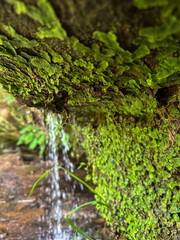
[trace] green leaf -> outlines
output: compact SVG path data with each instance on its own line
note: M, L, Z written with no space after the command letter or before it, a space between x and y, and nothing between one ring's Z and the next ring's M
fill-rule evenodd
M31 124L23 128L20 132L22 134L23 134L31 130L32 129L32 125Z
M54 167L48 170L42 175L41 176L35 183L32 188L30 192L29 197L32 195L34 189L39 181L41 181L48 173L54 169L62 169L62 170L67 172L68 173L74 178L78 181L80 182L85 186L92 192L96 195L97 195L101 198L103 199L97 192L86 183L82 180L70 172L64 168L60 166L56 166L58 167Z
M73 213L77 211L83 207L87 206L88 205L94 205L98 204L108 206L102 202L98 201L90 201L92 202L88 202L82 205L81 205L78 207L69 212L66 216L66 219L68 223L75 231L79 233L87 239L90 240L94 240L88 236L78 228L69 220L68 216Z
M177 222L179 222L180 219L177 213L173 215L173 219Z
M21 145L24 141L24 139L26 135L22 135L19 139L17 143L15 144L17 145Z
M74 240L76 240L76 236L77 232L75 232L74 236Z
M25 134L24 143L27 144L28 144L33 140L34 136L33 132L29 132L26 136Z
M33 138L35 139L29 144L29 148L30 150L34 150L36 147L38 143L38 139L37 138Z
M69 140L69 134L65 133L62 140L61 139L62 143L62 144L64 147L68 144Z
M7 103L9 105L13 102L15 101L14 97L10 95L6 97L2 102L3 103Z
M173 214L180 213L180 208L176 207L178 206L173 206L173 204L170 209L170 213Z
M170 178L171 177L171 173L167 172L168 171L163 171L163 175L164 179Z
M46 138L47 137L43 134L38 140L38 144L41 145L44 141L45 143Z
M44 153L46 146L47 145L44 144L40 145L39 157L40 156Z
M81 167L87 164L83 162L82 161L77 169L80 170L78 169L83 168Z
M93 201L84 204L76 208L71 211L66 215L66 219L69 224L76 232L74 238L75 239L76 239L76 235L77 231L79 233L87 239L90 240L94 240L88 236L78 228L69 220L68 216L73 213L77 211L83 207L88 205L97 204L103 205L107 207L109 207L105 202L97 201ZM34 189L38 182L42 180L51 170L56 169L61 169L65 171L71 175L74 178L80 182L84 185L92 192L97 195L101 198L102 198L98 193L82 180L67 170L62 167L58 166L56 167L54 167L46 171L35 183L32 188L30 192L29 197L32 195Z

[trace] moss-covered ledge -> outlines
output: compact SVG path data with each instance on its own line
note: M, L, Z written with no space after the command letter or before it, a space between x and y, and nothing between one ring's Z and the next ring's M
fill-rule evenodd
M7 18L4 12L6 10L1 10L3 17L0 27L1 33L1 55L0 59L1 69L0 74L1 78L0 80L6 90L11 93L21 101L30 106L44 107L49 106L51 102L59 111L63 110L63 104L75 105L79 106L84 105L103 105L107 106L107 102L112 102L110 107L115 112L127 114L142 115L144 109L150 113L156 107L157 103L155 94L159 88L175 86L179 83L179 65L180 61L179 52L179 39L178 35L180 26L178 16L180 10L176 10L176 15L171 16L171 12L166 13L167 9L163 9L162 14L161 25L159 26L144 28L139 30L139 36L132 40L133 51L126 50L121 47L117 39L119 29L115 26L109 28L109 32L94 31L89 38L88 46L80 42L78 38L73 36L68 37L66 32L63 28L52 7L46 0L38 0L36 5L31 5L21 1L5 0L5 8L13 13ZM22 21L22 18L26 26L30 20L32 29L29 29L29 33L25 32L18 33L15 28L18 25L13 22ZM172 91L170 95L177 94L177 86L174 92ZM56 102L61 102L58 107ZM177 6L175 4L171 11Z

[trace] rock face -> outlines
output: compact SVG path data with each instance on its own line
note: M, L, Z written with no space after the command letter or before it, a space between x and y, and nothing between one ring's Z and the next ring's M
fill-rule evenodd
M52 109L53 111L62 112L65 105L86 108L99 110L107 107L107 103L114 112L121 112L127 115L141 115L145 108L150 108L148 112L152 112L157 102L153 89L156 90L165 87L178 86L179 82L179 25L178 11L175 4L171 6L171 10L167 14L165 8L170 5L163 3L161 8L152 8L148 9L148 5L142 5L136 0L134 4L130 1L116 1L108 0L100 2L96 1L83 1L79 0L75 5L73 1L51 1L44 0L32 1L23 1L2 0L1 5L1 23L0 27L1 33L0 81L5 89L16 97L18 101L32 107ZM158 99L166 99L175 95L159 91ZM93 6L93 11L89 11L89 6ZM154 104L147 104L153 100ZM141 10L136 7L141 6Z
M179 75L180 55L179 43L180 39L180 9L178 1L172 3L170 0L154 1L141 0L123 1L105 0L101 1L79 0L75 1L55 0L26 0L22 1L4 0L0 2L0 82L5 90L17 98L19 102L24 103L31 107L43 108L56 112L61 113L66 109L68 115L75 116L77 121L88 129L85 138L85 146L90 154L89 160L93 166L93 179L98 185L98 190L107 200L109 205L114 205L110 215L101 207L101 213L117 232L125 232L128 239L132 236L142 239L152 239L156 237L164 239L168 237L173 238L179 225L179 183L177 177L179 173L179 147L176 143L179 143L179 87L180 79ZM105 157L104 168L100 167L100 151ZM123 206L132 198L136 198L124 210ZM121 187L118 182L123 179L126 187ZM147 204L141 206L136 203L147 200ZM136 171L143 172L143 176L136 174ZM109 145L115 147L109 152ZM133 191L134 186L139 186L139 188ZM152 201L160 203L154 206ZM138 185L139 181L141 177L142 184ZM97 157L91 157L95 152ZM118 219L116 223L111 218ZM143 225L136 225L140 221ZM113 166L117 166L115 172ZM140 194L144 191L144 197ZM106 183L109 187L105 189ZM96 139L95 143L92 139ZM116 173L115 177L112 173Z

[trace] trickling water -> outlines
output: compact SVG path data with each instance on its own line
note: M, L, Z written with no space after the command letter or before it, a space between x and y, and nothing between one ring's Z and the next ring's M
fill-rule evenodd
M51 210L46 212L49 219L45 219L48 220L50 228L53 228L53 233L54 237L53 240L69 240L72 235L73 231L69 225L69 229L62 229L61 221L66 217L62 215L62 210L64 207L60 197L65 200L67 199L65 192L61 193L60 184L60 177L59 170L55 168L49 179L49 183L51 184L51 191L49 192L50 196L48 198L49 202L52 206ZM49 150L48 159L52 160L53 167L57 167L59 164L59 154L58 156L59 145L58 143L60 138L63 144L62 155L61 157L64 164L64 168L71 172L74 172L74 167L68 156L69 146L65 139L66 139L66 134L63 129L60 129L62 122L61 116L51 113L50 112L47 116L48 128L48 132L49 136L48 145ZM73 181L73 184L71 188L71 194L73 194L78 184L82 190L83 189L83 185L72 178L67 172L64 172L65 180L67 182ZM72 203L72 208L78 207L77 201ZM76 239L82 239L81 237Z
M49 199L51 202L52 207L48 213L47 215L49 219L49 225L50 229L53 229L53 233L54 237L53 240L68 240L71 238L70 237L67 232L67 229L62 230L61 220L62 222L62 217L64 218L66 216L62 216L62 211L60 210L64 207L62 207L62 203L60 199L61 195L60 182L60 177L59 170L56 168L54 168L50 178L49 179L51 186L51 191L49 192L50 196ZM61 117L55 114L51 113L49 113L47 117L49 138L48 143L49 150L48 159L52 160L53 166L53 167L57 167L59 164L58 160L59 158L58 152L59 148L58 143L58 139L63 139L65 134L64 130L59 130L59 127L62 123ZM68 145L66 145L63 150L63 159L65 163L65 168L71 171L73 171L73 166L72 164L67 157L67 152L69 149ZM71 179L67 174L66 177L66 181L71 180Z
M55 237L54 240L57 239L64 239L66 240L68 238L64 238L63 229L62 231L60 223L62 214L61 212L60 187L59 185L60 177L58 169L54 168L56 169L53 169L53 174L51 175L51 179L49 178L51 182L51 192L50 190L51 197L48 199L51 201L52 207L48 215L50 219L50 228L54 227L54 233ZM49 113L47 117L48 123L48 129L49 139L48 143L49 149L48 157L53 163L53 167L57 167L58 165L58 148L56 138L56 130L59 124L57 116L56 116L51 113ZM54 222L54 224L51 223Z
M64 143L63 147L64 146L62 153L62 157L65 164L65 168L71 172L74 172L74 167L72 163L69 159L67 153L69 150L69 146L67 142L66 144L65 137L66 139L66 134L62 128L61 130L61 137L63 143ZM71 181L71 177L66 171L65 173L65 177L66 181Z

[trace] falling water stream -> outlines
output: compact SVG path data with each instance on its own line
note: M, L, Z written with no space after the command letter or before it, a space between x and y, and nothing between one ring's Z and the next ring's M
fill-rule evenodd
M67 236L66 232L62 230L61 224L61 220L62 216L61 207L62 203L60 199L61 195L59 181L60 183L60 179L59 170L55 168L52 173L48 180L49 184L51 187L51 191L47 190L49 189L47 188L46 192L50 194L47 197L48 201L48 204L52 206L52 208L46 210L46 214L47 218L46 220L47 222L48 220L50 229L54 228L53 229L53 240L60 239L64 240L68 239ZM58 145L56 139L56 129L61 122L58 121L58 117L55 114L49 113L47 117L48 123L48 129L49 139L48 144L49 148L48 159L52 160L53 166L53 167L57 167L59 165L58 160L59 156L58 151ZM61 132L58 133L61 134Z
M68 225L64 226L65 217L65 213L67 213L81 204L80 197L76 197L76 190L84 191L84 186L79 182L71 177L68 173L61 170L61 176L59 169L55 168L52 172L48 179L48 182L51 190L46 189L47 195L47 201L48 205L51 205L51 208L46 210L46 220L49 224L49 229L53 229L53 234L52 231L46 239L59 240L68 240L73 239L74 234L74 230ZM48 159L52 161L54 167L61 165L69 171L73 173L74 171L74 165L70 160L68 156L69 147L68 142L65 141L66 135L63 129L59 130L59 127L62 123L61 116L51 113L49 113L47 117L49 137L48 145L49 149ZM96 218L95 209L88 212L86 211L85 215L79 215L79 222L76 218L78 217L77 213L74 219L75 224L80 224L86 232L92 233L94 230L94 228L88 228L91 226L92 218ZM65 188L62 187L61 180L66 183L67 187ZM82 240L85 238L78 234L77 240ZM58 144L58 138L60 138L63 143L63 146ZM59 148L62 148L62 157L59 156ZM97 235L96 239L100 240L103 238Z
M61 170L55 169L48 174L36 187L31 199L28 199L28 195L33 184L47 169L57 166L62 166L79 177L84 179L85 173L82 169L77 171L68 156L69 146L67 141L65 141L66 133L62 130L57 131L61 122L61 117L50 112L47 117L48 123L48 131L49 135L48 146L49 151L45 161L38 159L32 159L32 162L26 163L14 153L10 153L0 156L0 239L13 240L74 240L74 230L67 224L65 217L68 212L80 205L90 201L94 200L92 193L76 180L71 177L68 173ZM115 239L110 236L103 219L98 216L95 206L88 206L80 211L73 213L70 217L71 221L94 240L106 240ZM81 235L77 235L77 240L86 240ZM57 137L60 137L62 144L57 141Z
M53 240L69 240L72 234L70 228L66 229L62 229L61 221L63 221L64 216L62 216L63 203L61 200L61 196L65 201L66 197L65 193L62 193L60 187L60 178L59 169L55 168L52 173L50 179L49 177L49 182L51 186L51 191L49 191L49 202L52 206L52 208L46 213L49 219L49 226L53 228ZM57 137L63 139L64 139L65 135L65 133L63 129L62 128L59 132L57 129L59 129L59 125L61 124L61 117L55 114L51 113L49 113L47 117L48 127L49 139L48 143L49 149L48 159L49 159L53 162L53 167L55 167L59 166L59 148L58 144ZM69 159L67 153L69 149L69 148L68 144L65 144L62 153L63 153L61 158L65 165L66 169L74 173L74 169L73 165ZM65 180L67 181L71 181L71 178L67 172L64 172Z

